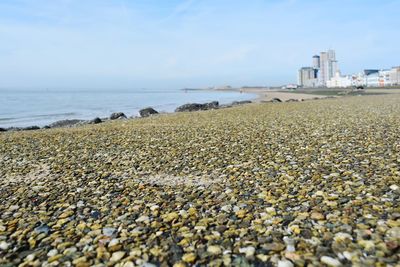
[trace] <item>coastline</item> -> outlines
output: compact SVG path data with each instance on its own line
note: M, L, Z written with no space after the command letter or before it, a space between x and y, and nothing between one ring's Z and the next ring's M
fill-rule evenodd
M271 90L267 91L255 88L237 89L231 88L233 89L223 89L219 90L205 89L189 89L191 90L214 91L225 91L238 92L257 95L255 99L250 100L234 101L230 103L221 105L216 101L201 104L197 103L188 103L177 107L175 111L171 112L165 112L159 113L151 107L146 107L140 110L139 111L139 116L128 116L121 112L112 113L109 117L105 117L101 118L97 117L89 120L77 119L65 119L56 121L48 125L41 127L35 125L24 127L18 127L0 128L0 132L32 131L35 130L43 130L55 128L78 127L85 125L102 123L114 120L127 120L138 119L149 116L160 115L165 115L177 113L179 108L190 105L203 105L203 107L189 108L186 112L194 112L215 109L222 109L229 108L241 105L245 105L255 103L282 102L295 102L328 98L310 94L301 94L285 92L273 91ZM140 116L141 111L149 108L154 110L156 113L144 116ZM212 103L217 103L216 105Z
M134 89L132 90L121 90L113 91L109 90L77 91L73 90L69 91L65 90L58 95L56 90L41 90L33 91L25 90L5 91L5 95L0 100L0 128L5 129L9 128L14 129L31 127L40 128L48 126L53 123L64 120L74 120L89 121L95 118L100 118L105 121L113 112L122 112L128 117L132 118L140 116L139 111L147 107L152 107L161 113L171 113L179 106L192 102L203 103L214 101L219 101L219 104L228 104L233 101L251 100L255 98L255 94L248 94L242 95L237 92L215 92L196 91L186 92L179 90L154 90ZM26 108L27 101L33 101L32 105Z
M358 95L368 95L391 94L400 94L400 89L395 88L389 89L376 89L378 88L367 89L360 91L349 89L328 89L324 88L316 89L302 89L294 91L278 89L270 89L255 87L246 87L244 88L234 88L212 89L181 89L183 90L217 92L232 92L256 95L256 98L251 100L233 101L231 103L208 107L189 111L197 111L209 109L221 109L241 105L246 105L252 103L285 102L297 102L340 97ZM113 113L108 117L96 117L90 120L78 119L67 119L55 121L49 125L41 127L36 126L34 123L30 126L24 127L12 127L4 128L0 127L0 132L27 131L43 129L66 127L78 127L83 125L103 123L112 119ZM128 116L119 111L115 113L122 113L121 119L137 119L144 116ZM156 111L157 114L170 114L174 113L177 111L167 112L160 112ZM187 103L182 106L193 104L196 103ZM143 109L152 108L150 107L144 107ZM206 105L212 103L212 102L204 104Z

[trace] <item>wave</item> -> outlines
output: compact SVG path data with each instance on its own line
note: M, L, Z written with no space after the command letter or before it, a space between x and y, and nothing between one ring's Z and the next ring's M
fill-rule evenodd
M0 118L0 121L11 121L15 119L16 118Z

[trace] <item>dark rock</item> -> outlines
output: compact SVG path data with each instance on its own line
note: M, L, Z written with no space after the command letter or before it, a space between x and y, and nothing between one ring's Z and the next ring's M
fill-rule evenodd
M48 235L49 231L50 233L50 228L47 224L43 224L39 226L34 229L35 232L39 234L43 233L47 235Z
M203 108L206 110L211 109L218 109L219 106L219 102L217 101L211 101L213 102L203 104Z
M282 102L282 100L278 98L274 98L270 101L274 103Z
M150 107L142 109L139 112L140 116L143 117L148 117L154 114L158 114L158 112L154 109Z
M44 129L50 129L51 127L47 125L42 128Z
M234 101L230 104L233 106L238 105L248 104L252 103L252 101L246 100L244 101Z
M301 236L306 239L310 239L312 238L312 234L311 230L307 229L302 229L300 233Z
M175 244L173 244L170 248L171 258L172 262L170 263L175 263L180 261L184 252L182 248L179 246Z
M13 132L16 131L21 131L24 129L20 127L10 127L5 130Z
M4 132L8 130L4 128L2 128L0 127L0 132Z
M98 117L94 118L94 119L89 121L88 123L91 124L97 124L102 123L102 120Z
M203 108L203 104L193 103L189 104L185 104L176 108L175 112L197 111L202 109Z
M286 100L286 102L297 102L300 100L294 99L288 99L290 100Z
M50 128L69 127L74 126L78 124L80 124L84 122L83 120L73 119L65 119L67 120L63 120L57 121L49 125Z
M283 218L282 225L285 226L289 225L291 221L292 222L295 218L291 215L284 215Z
M90 216L95 219L99 219L101 215L102 214L98 211L94 210L95 211L91 211Z
M126 119L127 118L125 114L121 112L114 112L116 113L112 113L110 116L110 120L122 119Z
M213 101L213 102L202 104L197 103L193 103L185 104L176 108L175 112L187 112L203 110L216 109L219 107L219 102L217 101Z
M250 266L252 266L245 257L241 256L237 256L234 260L233 262L233 266L252 267Z
M28 126L30 127L25 127L21 129L23 130L27 130L25 131L33 130L37 130L41 128L37 126Z

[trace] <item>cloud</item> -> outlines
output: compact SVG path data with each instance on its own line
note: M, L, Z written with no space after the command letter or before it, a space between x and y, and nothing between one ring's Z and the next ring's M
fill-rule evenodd
M166 21L174 19L174 18L186 13L191 7L195 4L196 0L185 0L175 6L174 10L166 17L164 21Z

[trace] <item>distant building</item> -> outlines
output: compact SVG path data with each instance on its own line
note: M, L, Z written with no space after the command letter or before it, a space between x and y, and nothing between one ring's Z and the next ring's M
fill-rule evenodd
M312 87L327 86L327 81L334 77L338 69L338 63L336 59L336 54L334 50L329 50L326 52L321 52L320 55L314 55L312 59L312 67L305 67L301 68L298 72L298 85L304 87Z
M364 87L365 85L365 80L364 75L363 73L359 73L357 74L351 75L352 85L350 86L355 87Z
M313 68L319 70L320 68L320 56L316 55L314 55L313 58Z
M400 86L400 66L385 70L373 69L366 69L361 73L353 75L343 76L340 73L335 51L331 49L325 52L321 52L320 55L314 55L312 58L312 67L303 67L298 72L298 86L305 87L351 87L377 87Z
M282 89L297 89L298 87L298 85L296 84L289 84L287 85L282 87Z
M389 79L392 86L396 86L400 85L400 66L396 67L394 67L390 70L389 75Z
M318 85L317 74L317 70L311 67L302 67L298 72L298 85L304 87L315 87Z
M322 87L327 85L327 81L334 77L336 73L338 70L338 63L336 59L336 54L334 50L329 50L326 52L321 52L320 55L320 69L318 77L319 79L319 83Z
M333 77L327 81L327 87L330 88L344 88L351 87L353 84L353 80L351 76L341 76L340 71L337 71L334 77Z
M379 71L377 72L372 72L365 75L365 86L368 87L379 87L379 80L380 74L379 76Z

